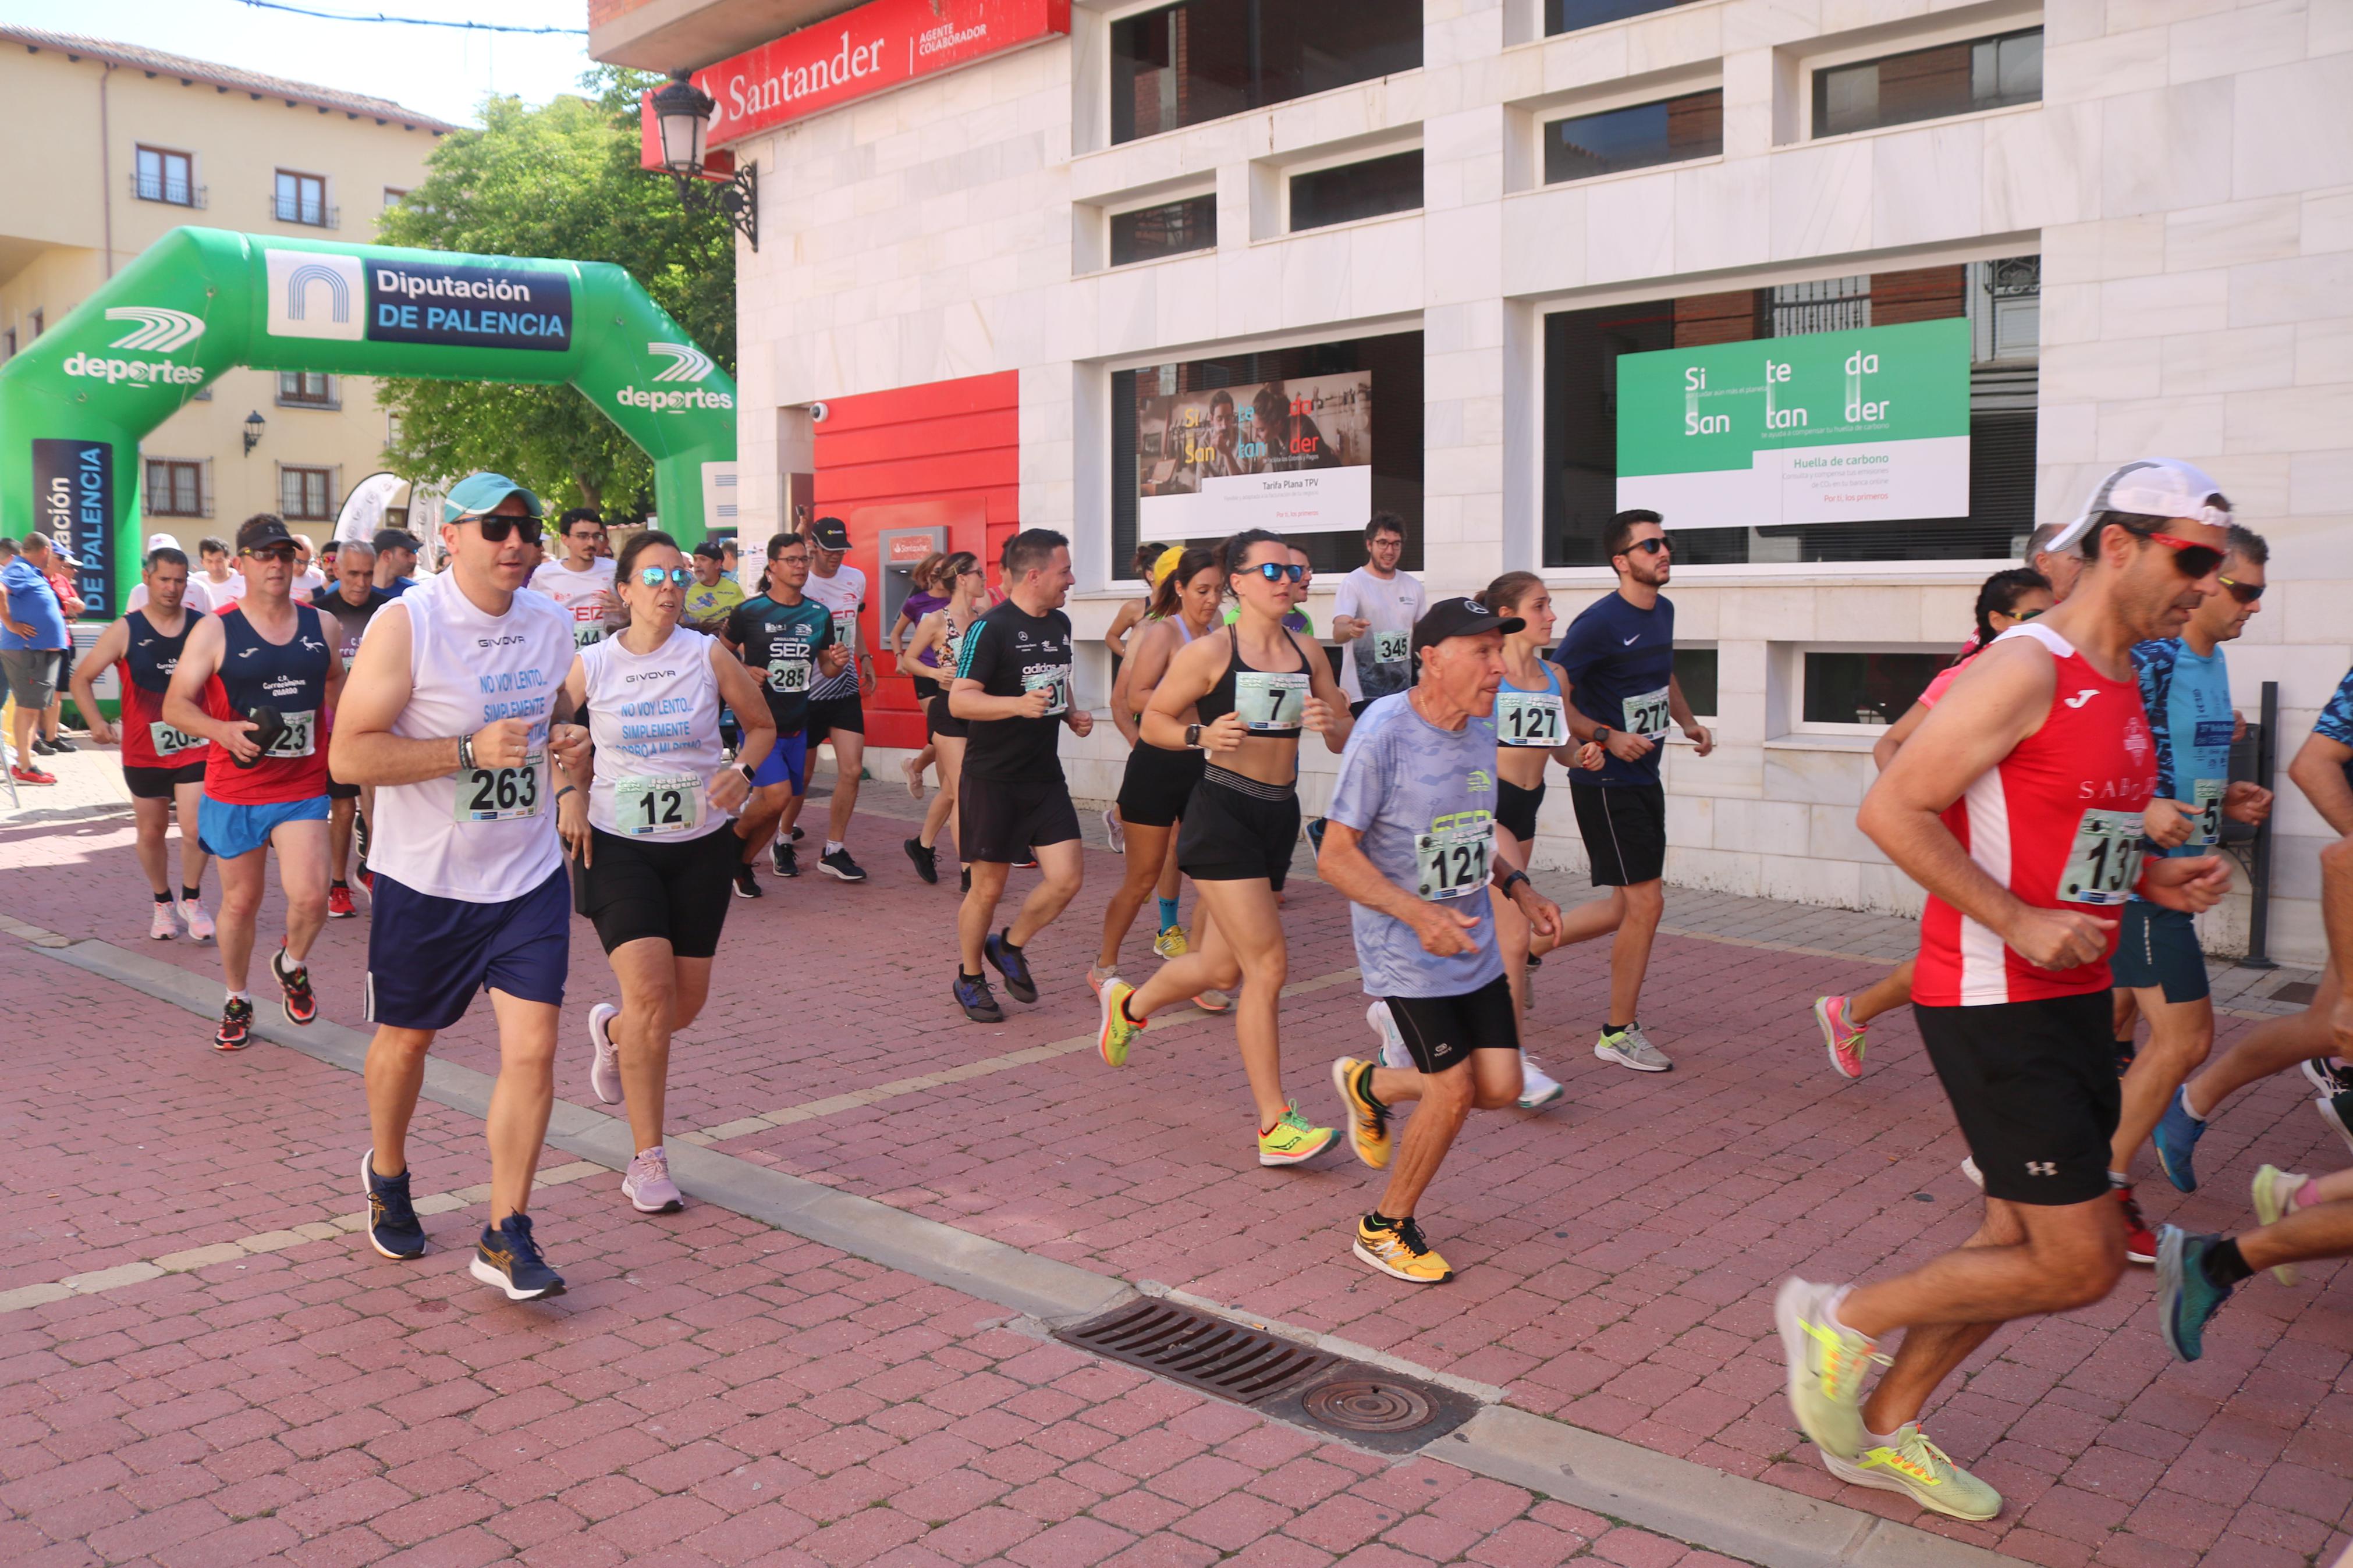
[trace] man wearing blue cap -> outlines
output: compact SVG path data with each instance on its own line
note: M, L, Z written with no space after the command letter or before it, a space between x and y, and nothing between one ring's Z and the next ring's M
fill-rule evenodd
M526 1207L553 1102L553 1067L568 959L570 900L548 772L548 750L581 735L554 708L574 658L571 616L547 595L523 591L542 506L537 497L500 474L471 474L448 491L441 531L450 566L378 610L364 633L338 716L332 762L336 778L376 788L370 863L375 875L367 1015L377 1026L364 1069L374 1141L361 1165L370 1245L386 1258L414 1258L425 1251L425 1234L411 1200L405 1142L433 1037L462 1018L477 991L489 990L499 1027L501 1067L487 1116L492 1170L490 1222L480 1237L470 1272L515 1301L562 1294L564 1283L538 1251Z

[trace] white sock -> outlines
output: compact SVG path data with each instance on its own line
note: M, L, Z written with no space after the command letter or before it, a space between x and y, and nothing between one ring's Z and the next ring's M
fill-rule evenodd
M1893 1447L1897 1446L1897 1440L1900 1434L1900 1427L1897 1433L1882 1434L1871 1431L1866 1427L1866 1436L1873 1447Z
M1842 1286L1825 1303L1823 1313L1826 1322L1836 1331L1854 1334L1872 1343L1870 1337L1844 1323L1838 1314L1838 1310L1851 1291L1852 1286Z
M228 990L226 994L226 1002L233 1002L249 1000L249 994L243 990Z
M845 847L843 841L828 840L825 841L823 854L828 856L842 852Z
M2187 1096L2186 1086L2177 1096L2179 1104L2184 1112L2191 1120L2202 1125L2206 1118L2190 1108Z

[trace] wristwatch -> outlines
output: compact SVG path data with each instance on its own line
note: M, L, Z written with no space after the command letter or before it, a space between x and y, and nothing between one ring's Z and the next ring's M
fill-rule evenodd
M1514 868L1500 884L1498 891L1508 898L1516 885L1529 882L1530 879L1525 870Z
M747 784L756 784L756 770L750 765L739 763L734 765L736 770L744 777Z
M1200 738L1203 727L1200 723L1195 722L1187 725L1185 734L1185 744L1187 749L1199 749Z
M1606 725L1597 725L1592 735L1593 743L1605 745L1611 732L1609 727Z

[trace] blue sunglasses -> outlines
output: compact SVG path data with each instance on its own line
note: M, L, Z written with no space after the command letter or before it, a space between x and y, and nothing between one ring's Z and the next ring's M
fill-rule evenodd
M649 587L658 587L667 581L672 584L682 585L693 580L693 573L684 566L666 569L655 566L639 568L638 574L640 584Z

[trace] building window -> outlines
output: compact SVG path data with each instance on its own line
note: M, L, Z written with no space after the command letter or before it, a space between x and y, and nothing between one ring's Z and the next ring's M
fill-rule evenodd
M280 222L326 227L336 226L334 211L326 205L324 177L280 170L276 174L274 216Z
M1205 195L1111 216L1111 265L1118 266L1216 247L1216 201L1213 194Z
M1633 169L1718 155L1722 153L1722 89L1716 89L1672 99L1553 121L1545 126L1545 177L1547 183L1578 180Z
M1801 729L1838 731L1884 728L1908 710L1936 677L1953 661L1950 651L1836 651L1810 649L1801 652L1803 665Z
M212 515L203 481L205 465L198 461L151 459L146 461L142 510L149 516L201 517Z
M337 405L329 376L322 373L298 372L279 372L278 403L282 405L332 408Z
M203 205L193 180L193 161L189 154L139 145L135 152L134 192L138 199L189 206Z
M1362 522L1372 511L1392 511L1406 521L1405 567L1419 571L1423 559L1423 338L1412 331L1113 372L1112 382L1112 561L1126 563L1143 537L1166 543L1214 544L1241 527L1268 525L1256 517L1192 531L1164 525L1143 502L1155 496L1201 494L1203 475L1282 470L1292 467L1366 468L1361 514L1334 531L1287 531L1321 575L1339 574L1364 563ZM1179 405L1208 413L1177 436Z
M1423 153L1419 148L1382 157L1293 175L1290 181L1290 229L1294 232L1420 208L1423 204Z
M406 189L389 187L385 187L383 193L383 205L386 209L396 205L406 199L409 193Z
M1341 14L1321 6L1263 4L1261 0L1186 0L1112 23L1112 141L1122 142L1421 66L1424 10L1420 0L1356 0Z
M29 312L29 320L32 338L37 340L45 331L46 317L45 308L36 308Z
M1600 545L1610 517L1619 510L1619 359L1628 354L1963 318L1970 326L1967 426L1968 492L1967 516L1888 521L1744 524L1735 518L1669 515L1678 566L1808 562L1992 560L2012 557L2034 522L2040 258L2028 256L1663 299L1547 315L1545 326L1543 562L1548 567L1606 566Z
M290 520L329 521L332 518L332 468L284 467L280 469L281 515Z
M1545 0L1545 31L1548 36L1589 27L1675 7L1687 0Z
M1813 77L1813 135L1819 138L2042 100L2042 30L2039 27L1974 40L1928 47L1816 70Z
M10 327L5 330L5 335L0 335L0 360L13 358L17 351L17 332L16 328Z
M1678 647L1673 651L1672 669L1675 680L1694 716L1704 720L1719 714L1718 651L1714 647Z

